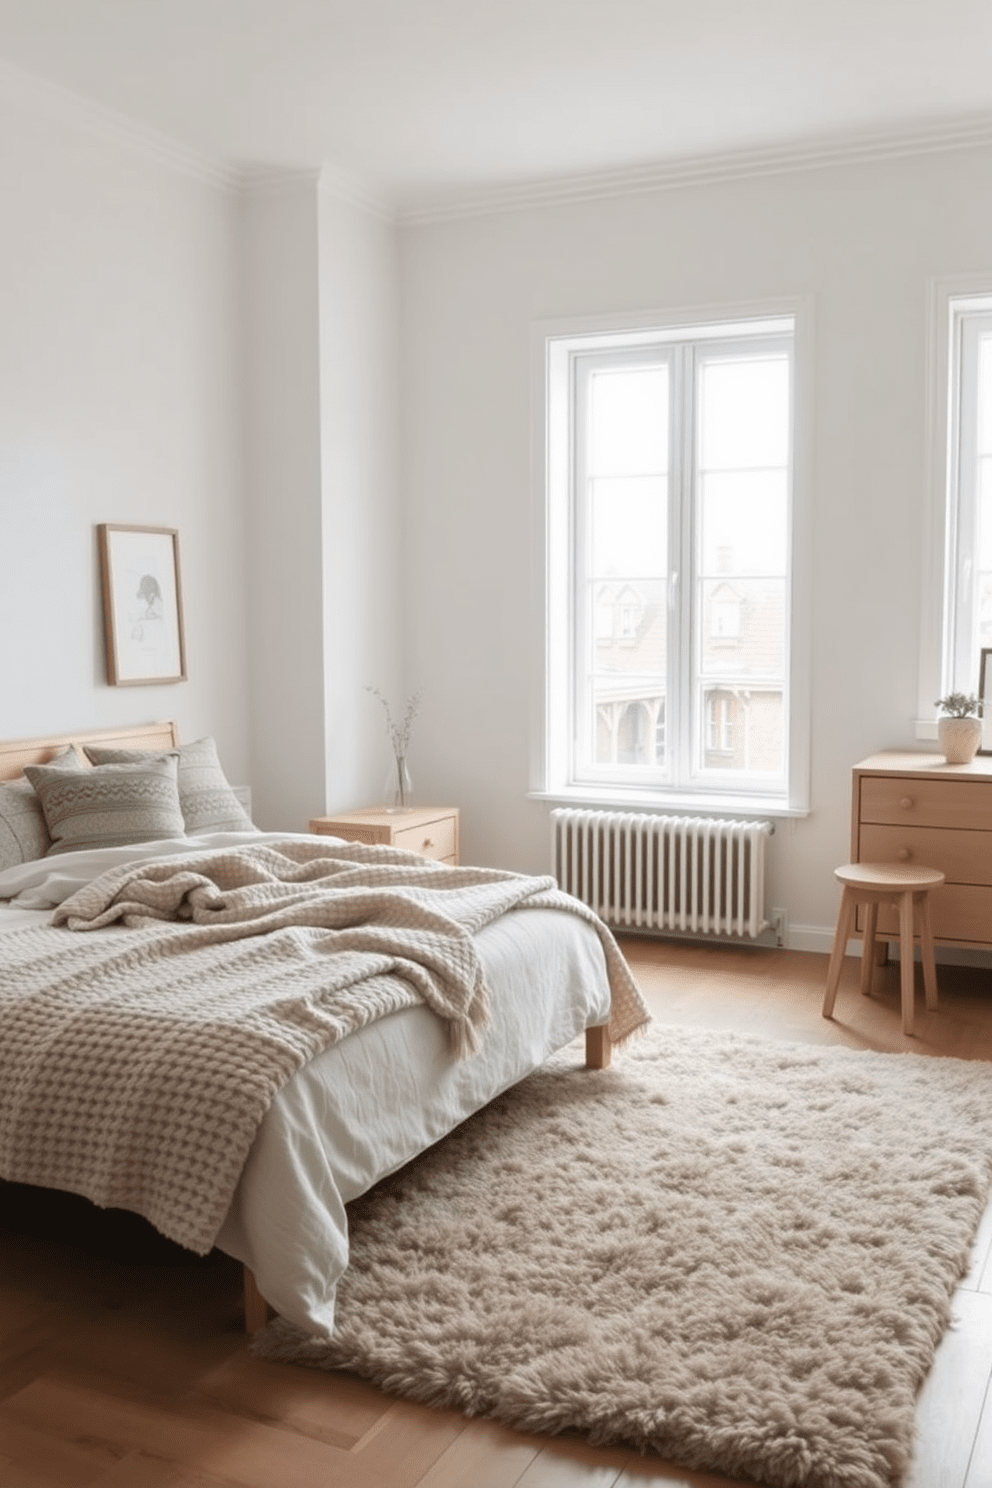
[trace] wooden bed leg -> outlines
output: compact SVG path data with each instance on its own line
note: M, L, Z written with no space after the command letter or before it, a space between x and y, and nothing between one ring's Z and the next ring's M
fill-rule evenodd
M243 1269L244 1281L244 1298L245 1326L248 1333L259 1332L267 1323L272 1311L259 1290L252 1271L245 1265Z
M592 1069L604 1069L610 1066L612 1054L612 1045L607 1025L586 1028L586 1067Z

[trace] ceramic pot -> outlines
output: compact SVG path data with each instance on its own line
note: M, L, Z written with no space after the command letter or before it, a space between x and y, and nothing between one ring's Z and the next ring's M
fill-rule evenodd
M969 763L974 757L982 740L982 721L975 717L949 717L945 716L938 719L938 739L947 763L951 765Z

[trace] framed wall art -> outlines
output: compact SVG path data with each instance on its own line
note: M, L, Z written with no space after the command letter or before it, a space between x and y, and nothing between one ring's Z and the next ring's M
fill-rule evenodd
M118 686L186 681L186 671L178 535L176 529L107 524L97 527L102 575L108 684Z

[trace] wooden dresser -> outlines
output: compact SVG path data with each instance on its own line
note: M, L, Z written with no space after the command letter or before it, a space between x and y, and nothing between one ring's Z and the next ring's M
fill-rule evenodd
M419 807L404 813L391 813L375 808L342 812L332 816L322 816L310 820L308 830L312 833L335 836L350 841L392 846L416 852L423 856L454 865L459 861L459 810L455 807Z
M888 751L867 758L854 767L852 799L852 860L862 862L907 863L942 869L947 881L932 893L934 939L945 944L992 948L992 756L983 756L966 765L948 766L942 755ZM897 912L883 908L879 912L878 931L898 940Z

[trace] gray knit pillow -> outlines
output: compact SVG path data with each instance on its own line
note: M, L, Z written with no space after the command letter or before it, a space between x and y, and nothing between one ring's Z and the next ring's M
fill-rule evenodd
M184 823L178 797L176 756L172 755L149 758L140 764L109 764L76 773L48 766L26 766L25 773L40 798L52 844L48 854L95 848L112 847L184 836Z
M28 780L22 777L11 781L0 782L0 871L27 862L35 861L45 856L51 843L40 799ZM83 769L83 762L73 745L49 762L49 768L77 771Z
M178 786L180 803L187 835L231 831L254 831L254 825L229 784L219 761L214 739L209 736L179 747ZM85 746L86 756L96 765L107 763L137 763L149 757L149 751L115 749L101 746Z

